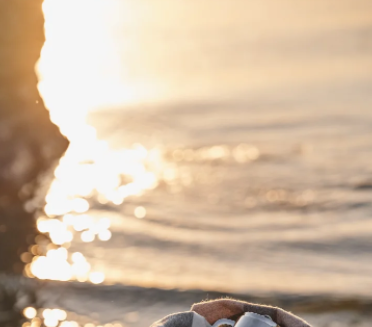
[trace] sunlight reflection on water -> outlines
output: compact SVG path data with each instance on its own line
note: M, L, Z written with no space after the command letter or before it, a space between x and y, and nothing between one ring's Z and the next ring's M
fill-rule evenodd
M49 235L52 244L45 244L45 239L31 252L34 256L25 269L25 275L41 279L89 281L96 284L102 283L105 279L104 273L93 269L82 253L70 253L69 248L72 241L80 238L82 242L107 241L111 238L110 219L106 217L93 217L88 213L92 203L121 205L127 197L140 195L146 190L153 189L158 185L161 162L161 152L156 148L148 150L140 144L135 144L130 148L112 151L106 142L97 139L95 129L86 123L87 112L93 107L116 97L113 93L119 84L115 70L118 65L109 35L106 31L104 16L101 12L104 2L78 1L73 4L78 13L87 4L93 13L83 18L85 27L81 27L81 16L69 14L71 21L65 25L63 11L70 10L71 5L58 1L45 0L43 5L46 39L38 66L40 92L50 113L52 121L58 125L61 131L70 141L69 147L54 173L55 177L46 196L45 215L39 217L37 221L38 230ZM144 217L143 209L138 215Z
M95 324L89 321L89 322L86 321L87 319L83 317L77 317L76 314L72 314L61 309L55 308L51 308L39 309L37 310L33 307L27 307L23 309L23 314L27 321L22 324L22 327L38 327L42 326L51 327L55 327L59 325L61 327L77 327L81 326L88 327L102 327L102 325ZM122 324L118 322L113 322L113 323L103 325L106 327L122 327ZM79 322L70 319L75 317L79 318Z
M150 41L144 36L129 37L125 31L131 26L136 30L137 23L123 28L123 22L135 19L124 13L150 13L144 8L130 11L128 6L137 6L139 2L129 1L117 2L113 1L69 0L45 0L43 5L46 39L37 68L39 75L39 89L53 121L70 141L70 146L54 172L55 177L47 194L44 212L38 217L37 224L39 231L48 235L49 240L38 238L37 244L30 248L29 253L22 254L26 267L25 272L27 276L45 279L89 281L98 284L105 280L110 281L109 272L93 265L79 248L71 250L78 243L108 242L111 238L110 218L102 214L93 214L95 208L106 205L122 205L129 197L142 195L145 191L154 189L160 184L169 188L171 194L179 192L183 188L204 185L206 189L215 187L225 175L213 176L201 168L195 169L190 164L212 166L216 163L230 164L243 166L266 156L260 146L240 142L250 142L249 138L240 138L221 144L221 138L191 146L172 139L176 145L171 144L147 148L140 144L134 144L130 147L113 150L106 141L99 140L95 128L87 124L87 115L91 111L108 107L159 100L154 95L167 99L177 93L170 86L182 85L173 73L180 63L176 61L172 64L172 59L182 60L192 56L198 47L189 44L182 55L176 51L170 61L165 54L174 53L168 49L157 49L160 31L168 29L161 24L158 37ZM137 218L151 220L151 206L144 207L137 204L130 213ZM216 69L224 76L234 76L234 81L243 81L236 76L235 68L242 72L251 71L250 63L242 70L238 63L229 73ZM284 202L285 195L270 191L264 199L271 203ZM206 191L209 203L217 203L220 197L217 190ZM250 194L243 202L245 208L253 208L259 202ZM229 18L225 21L225 10L220 10L221 28L232 23ZM208 75L218 67L226 67L217 61L203 75ZM147 19L138 20L147 26L142 33L153 32L152 25L147 25ZM227 81L222 83L224 90L230 83L229 79L212 78L217 81ZM171 16L165 25L172 28L177 25ZM189 81L177 90L187 90L186 85L195 85ZM200 116L190 120L190 124L200 122ZM203 48L204 42L201 37L200 49L209 52ZM118 30L125 34L116 39ZM159 56L145 55L155 53L159 50ZM199 17L195 26L204 21ZM164 77L164 81L159 83L158 76ZM181 69L183 77L188 69ZM187 32L187 28L182 30L182 35ZM113 27L117 23L121 26Z
M137 286L194 289L227 289L232 292L274 292L366 294L367 289L356 282L361 277L365 286L370 282L367 264L358 270L354 261L369 262L367 248L370 172L367 168L371 147L370 136L370 50L368 40L371 20L366 4L351 5L347 0L333 9L335 1L302 4L292 1L237 2L232 8L230 1L212 2L112 0L45 0L46 40L38 66L40 79L39 89L54 121L72 143L55 172L55 178L46 197L45 211L37 217L39 230L49 236L38 235L36 244L20 257L26 264L26 275L44 279L74 280L93 283L120 283ZM337 268L337 273L328 271L330 264ZM87 124L87 113L96 130ZM127 147L113 150L108 144ZM354 178L364 182L357 187ZM155 149L146 144L159 144ZM98 135L111 142L100 141ZM104 111L112 106L118 110ZM244 246L248 251L236 251Z
M157 172L149 170L147 163L156 160L160 160L159 153L155 150L148 151L140 145L136 145L132 148L119 151L110 150L105 143L101 141L80 143L72 140L69 148L55 171L55 178L51 185L46 197L45 216L37 218L37 226L40 232L47 233L54 244L62 247L55 249L50 249L45 256L35 256L31 264L30 271L36 277L42 279L68 280L75 279L81 281L89 280L93 283L101 283L104 279L103 273L93 271L82 254L78 256L71 256L67 249L69 245L80 233L80 237L83 242L92 242L96 237L102 241L108 241L111 237L109 217L93 217L86 213L89 209L92 201L104 204L111 203L119 206L127 197L140 195L143 191L155 188L159 182ZM138 215L144 217L143 209Z

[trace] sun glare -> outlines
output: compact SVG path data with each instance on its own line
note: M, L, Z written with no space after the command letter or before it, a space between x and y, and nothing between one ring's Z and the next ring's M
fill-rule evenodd
M111 105L117 100L122 104L125 97L132 98L123 85L118 72L121 64L116 53L113 40L108 30L109 23L104 12L106 7L104 1L84 0L45 0L43 6L46 39L37 68L39 79L39 90L50 113L52 121L58 125L61 131L70 140L70 145L55 171L55 177L46 196L45 214L37 219L37 227L40 232L48 235L53 244L37 244L39 250L31 254L32 261L26 265L25 275L41 279L90 281L95 284L103 283L105 276L101 271L96 271L81 253L69 253L70 242L105 242L111 239L110 218L93 216L89 212L94 204L104 204L121 205L128 197L141 195L145 191L157 187L160 171L151 167L161 167L160 160L161 156L158 149L147 149L140 144L135 144L130 148L113 151L105 141L97 139L95 128L86 123L87 114L91 110ZM58 320L55 315L50 315L44 319L47 327L57 326ZM33 311L29 308L25 314L31 317ZM42 249L47 249L41 256Z
M87 321L87 317L79 316L75 314L77 313L67 312L63 309L55 308L46 308L37 310L32 307L27 307L23 309L23 313L27 321L22 324L22 327L38 327L42 326L51 327L95 327L96 324L89 322L84 323L84 321ZM105 326L122 327L122 324L118 322L114 322L110 324L105 324ZM93 275L93 280L97 281L102 280L102 274ZM66 320L69 318L73 318L79 321L71 320Z
M167 154L160 148L147 149L142 144L134 144L130 147L117 150L111 149L108 143L98 139L96 129L86 123L89 111L115 104L123 104L129 99L144 97L147 91L142 82L123 83L120 68L122 64L117 53L111 29L111 18L118 14L112 11L115 6L106 6L105 1L91 0L45 0L43 4L46 39L37 68L39 77L39 90L50 113L52 121L58 125L61 131L70 140L70 145L55 171L54 178L46 195L44 213L37 219L37 227L40 232L48 235L52 243L45 245L45 239L38 239L30 251L21 255L26 264L25 271L26 276L42 279L89 281L96 284L101 283L106 279L104 273L99 271L80 253L69 253L75 243L87 243L106 242L112 239L111 222L108 217L102 217L93 210L102 205L120 206L132 196L141 196L144 192L156 188L161 180L170 185L177 183L186 186L193 182L193 177L187 172L179 170L174 162L191 161L221 161L232 160L238 163L246 163L255 160L261 155L256 147L242 144L234 148L226 145L217 145L195 149L176 148ZM133 216L142 220L150 215L144 206L135 206ZM51 327L55 325L56 319L48 317L47 324Z

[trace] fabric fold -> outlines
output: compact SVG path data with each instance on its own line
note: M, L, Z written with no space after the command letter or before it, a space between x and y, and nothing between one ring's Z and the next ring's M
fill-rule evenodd
M310 327L312 326L299 317L280 308L265 305L261 305L230 299L219 299L195 304L191 307L191 311L171 314L152 324L151 327L211 327L218 319L227 318L236 321L246 312L251 312L263 315L267 315L271 317L273 321L277 323L281 327Z

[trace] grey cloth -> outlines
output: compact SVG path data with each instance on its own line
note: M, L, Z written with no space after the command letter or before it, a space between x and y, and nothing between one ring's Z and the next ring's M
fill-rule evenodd
M167 316L151 325L151 327L210 327L213 323L222 318L228 318L236 321L242 315L246 312L252 312L264 315L268 315L281 327L312 327L307 322L296 316L280 308L262 305L253 304L231 299L221 299L212 301L197 303L192 306L191 311L173 314Z
M208 327L212 326L205 320L205 318L192 311L187 311L189 312L184 312L172 314L167 316L151 325L151 327Z
M191 311L186 311L188 312L184 312L174 313L159 320L155 322L150 326L152 327L192 327L192 323L194 319L195 312Z

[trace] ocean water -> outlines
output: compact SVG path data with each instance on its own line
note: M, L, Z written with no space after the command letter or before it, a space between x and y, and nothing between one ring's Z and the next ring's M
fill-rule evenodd
M325 294L369 297L372 281L372 3L368 1L231 1L104 0L88 1L45 0L44 6L47 39L39 62L40 90L53 119L72 143L57 169L46 202L45 213L38 218L39 231L49 233L53 244L40 240L38 245L43 255L37 257L27 269L27 273L42 279L77 280L84 282L224 291L251 294Z

